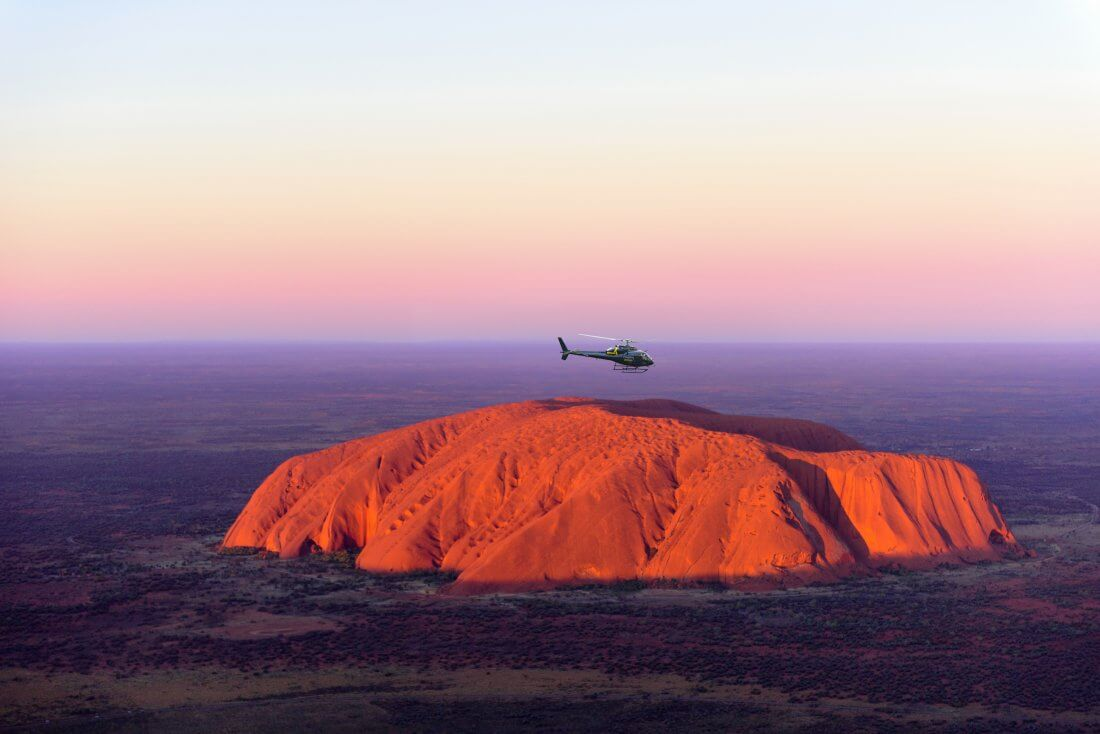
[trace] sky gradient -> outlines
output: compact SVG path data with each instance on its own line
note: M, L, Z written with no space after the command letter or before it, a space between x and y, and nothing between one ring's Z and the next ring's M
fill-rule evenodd
M465 3L46 3L0 2L0 340L535 338L584 331L673 340L828 341L1100 340L1100 2Z

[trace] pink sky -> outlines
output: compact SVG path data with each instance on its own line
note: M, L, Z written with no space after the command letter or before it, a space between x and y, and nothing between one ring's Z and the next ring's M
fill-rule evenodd
M952 16L950 3L930 15L894 18L866 6L850 18L805 18L814 34L789 18L701 2L684 13L544 10L534 21L499 7L452 17L445 5L426 18L376 8L377 17L298 19L279 3L262 19L197 10L130 7L59 20L26 8L9 19L7 45L22 62L0 76L0 340L533 338L577 331L705 340L1100 340L1100 16L1087 1L1044 6L997 4L996 20ZM364 41L344 26L377 33Z

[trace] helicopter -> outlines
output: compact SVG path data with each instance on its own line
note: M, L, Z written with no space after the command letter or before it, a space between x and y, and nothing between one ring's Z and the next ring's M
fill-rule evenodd
M607 337L588 334L578 334L582 336L607 340L616 342L615 346L603 351L586 351L569 349L562 338L558 336L558 340L561 350L561 360L565 360L571 355L607 360L614 363L613 370L618 372L631 373L642 373L655 363L646 352L638 347L632 339Z

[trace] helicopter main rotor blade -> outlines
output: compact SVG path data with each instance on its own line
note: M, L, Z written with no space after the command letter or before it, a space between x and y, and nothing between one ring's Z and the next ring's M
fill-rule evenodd
M579 334L577 335L588 337L607 340L614 341L624 341L623 339L589 334Z

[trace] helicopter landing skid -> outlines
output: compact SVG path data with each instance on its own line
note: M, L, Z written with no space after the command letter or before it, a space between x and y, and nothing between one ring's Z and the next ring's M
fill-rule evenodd
M613 371L625 373L643 373L647 371L649 367L636 367L617 365L613 365Z

